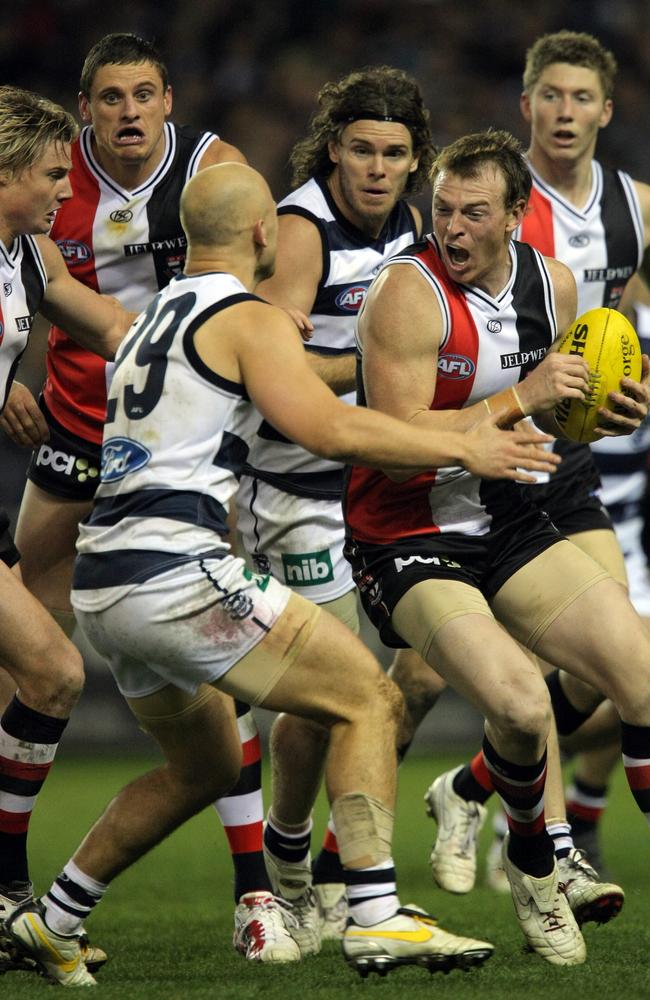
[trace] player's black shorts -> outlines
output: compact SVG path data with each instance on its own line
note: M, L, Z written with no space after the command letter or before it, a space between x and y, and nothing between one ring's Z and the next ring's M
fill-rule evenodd
M9 530L10 520L4 509L0 508L0 561L4 562L10 568L20 560L20 554L14 543Z
M563 535L568 536L582 532L596 530L614 530L611 519L594 488L589 484L584 485L578 482L568 483L566 490L558 490L552 480L549 484L531 487L531 494L537 505L547 513L556 527Z
M347 538L344 554L353 568L353 577L367 615L378 630L383 643L392 648L406 648L407 644L393 630L390 623L393 610L399 601L414 585L427 579L456 580L477 587L488 601L495 595L509 578L523 566L563 537L545 512L539 509L526 494L525 487L499 483L503 499L493 510L493 520L489 531L481 536L455 532L405 537L385 544L372 544Z
M55 420L41 397L39 404L49 428L50 440L33 451L27 473L28 478L43 491L56 496L77 501L92 500L99 482L101 446L74 435Z

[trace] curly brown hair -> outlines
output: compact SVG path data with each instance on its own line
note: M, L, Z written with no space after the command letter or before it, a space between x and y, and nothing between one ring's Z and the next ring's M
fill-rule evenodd
M588 68L597 73L606 99L613 98L614 81L617 70L617 63L613 54L608 50L592 35L564 30L542 36L527 50L523 82L524 90L529 93L534 88L545 68L553 63L561 63Z
M414 154L419 157L418 169L408 176L404 195L418 191L425 182L435 155L429 123L429 113L425 107L419 86L413 78L403 71L384 65L367 67L350 73L338 81L326 83L318 93L319 110L312 117L308 136L296 143L290 155L294 188L314 177L326 178L336 166L329 157L328 145L331 140L338 141L347 124L365 117L399 121L407 127L412 138Z

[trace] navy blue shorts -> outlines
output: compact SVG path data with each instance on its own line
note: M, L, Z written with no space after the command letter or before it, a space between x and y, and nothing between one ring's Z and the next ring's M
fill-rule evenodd
M55 420L41 397L39 404L48 425L50 433L50 440L33 451L27 473L28 479L45 492L66 499L81 501L93 499L98 485L101 460L101 446L81 438L71 433Z

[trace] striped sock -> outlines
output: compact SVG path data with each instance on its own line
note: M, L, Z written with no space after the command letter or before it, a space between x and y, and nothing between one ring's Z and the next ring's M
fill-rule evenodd
M55 718L31 709L14 696L0 720L0 885L5 886L13 882L28 882L27 839L28 826L37 795L50 770L60 739L67 724L67 719Z
M45 908L45 922L52 931L66 935L78 933L86 918L108 889L108 885L98 881L82 872L71 859L41 900Z
M245 893L259 891L272 891L263 856L263 821L264 813L261 780L261 754L259 734L249 705L236 700L237 723L243 752L242 768L238 782L228 794L215 802L214 807L221 819L231 852L234 870L234 897L236 903Z
M400 906L397 894L394 860L390 859L378 865L362 869L344 869L350 917L360 926L369 926L392 917Z
M295 827L293 833L279 829L270 812L269 812L264 830L264 844L269 852L282 861L297 864L303 862L309 857L312 825L311 819L306 823Z
M607 805L607 785L590 785L574 775L573 781L566 790L566 801L567 817L575 834L584 833L596 827Z
M345 872L341 864L333 822L330 815L322 847L312 866L314 884L328 884L345 882Z
M544 819L544 788L546 776L546 751L537 763L530 765L515 764L500 757L485 736L483 746L486 763L496 790L500 796L507 816L509 832L509 843L508 854L511 860L520 870L537 878L550 874L553 866L553 843L546 830Z
M474 757L471 761L462 768L454 778L452 787L457 794L466 801L475 801L483 804L490 798L494 791L494 786L482 749Z
M559 860L568 857L574 847L571 831L571 825L566 821L552 821L546 824L546 828L547 832L553 841L555 857Z
M650 825L650 727L637 726L626 723L621 720L622 744L623 761L628 782L633 795L638 806L645 816Z

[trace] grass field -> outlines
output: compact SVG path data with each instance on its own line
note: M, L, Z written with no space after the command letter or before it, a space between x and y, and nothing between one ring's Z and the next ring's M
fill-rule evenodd
M448 929L493 941L497 950L485 967L471 972L432 976L416 968L399 969L383 979L373 976L362 982L342 961L337 943L328 943L321 954L296 965L271 967L245 962L231 947L232 910L230 862L224 835L212 810L206 810L116 881L88 924L92 939L106 949L111 960L99 975L98 996L105 1000L239 1000L291 1000L298 997L333 1000L370 996L378 1000L437 998L441 1000L536 1000L650 997L648 954L650 915L649 831L627 792L622 774L618 772L602 838L609 868L626 890L626 904L620 917L605 927L587 926L588 964L575 969L559 969L523 952L510 901L480 886L469 896L452 897L433 887L427 861L434 826L424 813L422 796L432 777L463 758L438 755L434 758L413 757L401 769L395 847L401 902L415 902L435 913ZM151 764L138 759L81 761L61 755L40 797L30 833L32 874L38 891L44 892L114 791ZM28 973L8 973L0 978L0 996L13 1000L51 995L52 986ZM320 832L326 808L321 803L315 826Z

